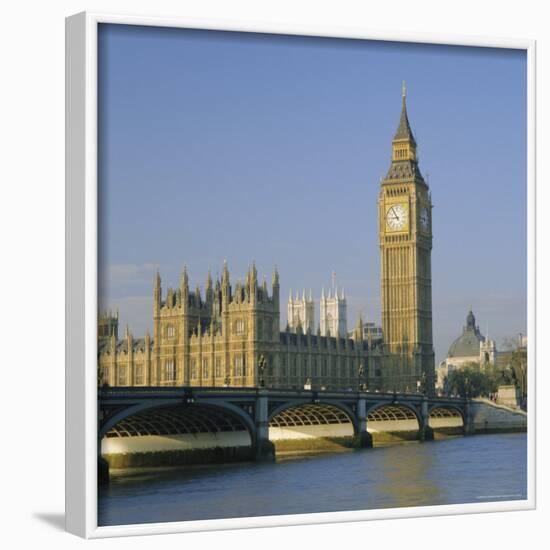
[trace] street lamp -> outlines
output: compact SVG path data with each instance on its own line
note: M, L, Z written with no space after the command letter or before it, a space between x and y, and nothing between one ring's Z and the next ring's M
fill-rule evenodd
M364 374L364 366L362 360L359 364L358 373L358 385L359 391L364 390L363 378Z
M265 358L262 354L259 359L258 365L259 375L259 381L260 387L265 387L264 372L268 363L267 362Z

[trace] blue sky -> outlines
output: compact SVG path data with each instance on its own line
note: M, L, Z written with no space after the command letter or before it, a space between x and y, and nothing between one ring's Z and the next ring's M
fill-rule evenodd
M379 249L377 239L377 199L380 180L390 165L391 142L400 115L402 79L407 82L408 115L418 144L421 172L429 177L433 203L433 308L435 359L440 360L461 329L471 305L483 332L498 340L526 331L527 293L526 118L526 55L521 51L366 41L108 25L101 25L99 36L99 67L100 307L119 308L122 326L128 323L136 336L152 328L152 281L158 266L165 287L176 286L182 265L187 264L192 286L204 284L209 267L215 277L227 257L232 280L243 277L252 259L268 281L275 263L281 275L282 323L286 322L286 305L289 289L311 288L316 299L335 273L348 298L348 324L352 327L360 311L369 320L380 321Z

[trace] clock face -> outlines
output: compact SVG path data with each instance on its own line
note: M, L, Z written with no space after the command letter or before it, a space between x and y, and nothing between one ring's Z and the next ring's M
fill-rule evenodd
M403 229L406 225L408 220L408 213L407 206L403 204L396 204L389 207L386 212L386 223L388 228L392 230L399 230Z
M429 216L428 211L426 207L423 207L420 212L420 224L421 228L425 231L428 231L429 227Z

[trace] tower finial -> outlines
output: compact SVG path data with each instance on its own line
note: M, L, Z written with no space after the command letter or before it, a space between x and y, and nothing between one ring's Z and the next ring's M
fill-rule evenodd
M406 91L407 93L406 87L406 83L404 79L402 82L402 96L404 100L406 97Z

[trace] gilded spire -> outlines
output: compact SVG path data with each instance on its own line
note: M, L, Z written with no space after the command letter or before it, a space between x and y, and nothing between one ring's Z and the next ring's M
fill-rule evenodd
M394 141L399 140L407 140L411 142L416 147L416 142L409 122L407 114L406 101L406 84L404 80L402 83L402 107L399 124L396 133L394 137Z

